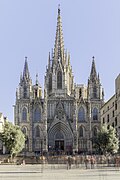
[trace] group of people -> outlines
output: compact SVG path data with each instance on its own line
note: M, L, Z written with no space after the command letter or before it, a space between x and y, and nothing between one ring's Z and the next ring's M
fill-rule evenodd
M91 169L93 169L96 162L96 158L93 156L88 157L90 156L86 156L84 160L85 165L86 169L90 168L90 164L91 165Z
M86 169L90 168L93 169L95 165L96 161L96 160L95 156L90 155L92 156L87 156L87 154L84 158L84 162ZM71 165L73 164L73 160L76 167L77 168L79 164L77 157L68 156L67 161L67 165L68 163L67 169L71 169Z

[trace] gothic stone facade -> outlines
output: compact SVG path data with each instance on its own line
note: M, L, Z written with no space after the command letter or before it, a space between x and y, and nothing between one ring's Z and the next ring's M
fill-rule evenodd
M92 152L92 144L90 140L91 136L95 136L100 126L100 109L103 103L103 92L100 81L99 76L96 72L95 62L93 57L92 65L90 75L87 86L81 85L75 85L72 70L70 63L70 55L64 49L64 43L63 38L61 17L60 13L60 9L58 9L57 26L55 44L52 54L49 53L48 64L46 71L45 79L44 92L44 98L42 98L42 89L38 82L38 77L36 77L36 82L33 86L28 67L27 58L25 59L25 63L23 73L20 78L19 86L16 92L16 101L15 105L14 114L15 124L19 125L26 136L26 143L25 147L27 152L35 152L52 151L77 152Z

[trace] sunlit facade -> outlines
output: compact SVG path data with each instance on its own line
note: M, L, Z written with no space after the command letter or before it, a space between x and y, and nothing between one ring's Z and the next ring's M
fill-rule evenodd
M49 52L48 63L44 80L44 98L42 95L42 89L38 81L38 76L36 76L36 81L34 86L29 73L27 58L25 58L25 63L23 73L20 78L20 82L16 92L16 99L14 112L14 116L15 124L19 125L23 131L27 138L26 143L26 152L39 153L50 151L70 153L78 152L79 153L92 152L92 144L90 138L95 135L100 126L100 109L103 103L104 99L104 95L99 76L96 71L95 61L93 56L91 70L87 85L75 84L74 80L73 73L70 61L70 54L68 54L64 47L64 42L63 37L61 17L60 13L60 9L58 9L57 25L55 41L54 49L52 53Z

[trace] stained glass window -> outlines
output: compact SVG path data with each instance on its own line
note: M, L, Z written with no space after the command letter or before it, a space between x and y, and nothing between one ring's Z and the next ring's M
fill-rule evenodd
M41 112L39 107L37 107L34 111L34 121L40 121L41 119Z
M27 109L24 107L22 111L22 121L27 121Z
M83 107L80 107L78 113L78 122L85 121L85 111Z
M98 110L99 109L95 108L93 110L93 120L98 120Z

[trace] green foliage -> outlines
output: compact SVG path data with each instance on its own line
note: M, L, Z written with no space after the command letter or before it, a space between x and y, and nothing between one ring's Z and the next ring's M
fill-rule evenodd
M20 152L21 152L24 147L25 143L25 139L24 135L21 130L19 126L14 125L10 122L6 122L4 126L4 130L1 134L0 132L0 137L2 141L5 146L7 151L12 155L10 156L14 156L16 155Z
M114 154L112 153L117 153L117 152L119 148L119 141L116 135L115 129L114 129L111 125L109 129L107 129L107 125L103 125L105 126L102 126L96 137L92 138L93 145L96 150L99 154L103 154L106 155L107 153Z

